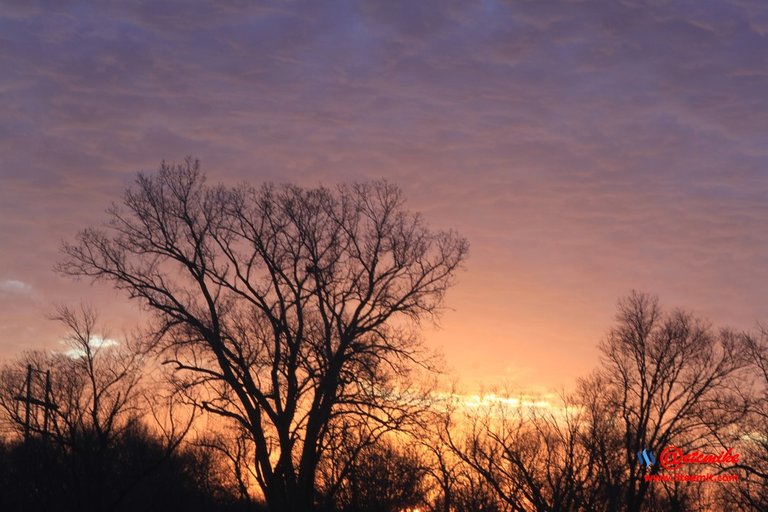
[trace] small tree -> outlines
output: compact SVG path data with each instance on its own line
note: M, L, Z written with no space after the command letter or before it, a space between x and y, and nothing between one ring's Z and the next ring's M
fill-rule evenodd
M0 371L0 408L5 426L26 442L14 452L21 456L14 464L14 471L28 472L26 480L35 491L28 506L48 507L55 500L67 502L84 510L112 508L138 481L148 469L124 450L125 440L143 428L141 421L145 403L139 388L143 365L143 355L129 342L117 343L98 331L96 311L83 305L79 310L60 306L53 318L66 327L65 350L27 353L16 361L6 364ZM177 430L164 446L147 434L142 439L150 439L168 454L177 447L184 433ZM130 462L116 463L120 456Z
M53 318L67 328L64 351L31 352L16 361L4 366L0 375L2 382L0 404L11 427L20 434L27 428L33 434L48 436L54 443L76 448L103 449L111 443L138 413L140 395L138 385L141 377L142 354L132 346L122 345L97 333L97 316L95 310L83 305L78 311L67 307L59 307ZM36 409L30 417L26 413L27 367L32 368L31 393ZM50 374L48 405L43 405L46 389L42 377L46 372ZM48 425L41 419L43 407L48 407Z
M399 189L384 182L308 190L293 186L207 186L197 162L188 158L182 165L163 165L155 176L139 174L135 185L126 192L122 205L109 209L109 222L103 228L82 230L75 243L65 245L60 272L108 281L154 313L156 349L186 378L187 387L203 389L202 408L240 424L250 435L255 447L255 476L272 510L306 511L312 509L315 477L329 428L339 419L399 428L423 402L419 396L401 385L414 363L424 364L417 342L415 326L438 313L453 276L467 255L468 243L454 233L430 231L419 216L405 210Z
M353 442L354 454L335 453L339 456L325 460L320 472L324 476L338 472L338 479L330 478L322 482L329 485L320 489L329 493L323 497L325 510L343 512L397 512L422 506L426 503L428 490L426 480L427 469L424 460L413 447L384 439L374 443L362 445L358 450Z
M560 406L524 405L523 401L513 406L505 400L493 400L469 413L460 422L465 425L464 432L453 435L450 423L446 423L443 436L455 455L463 462L467 469L486 483L485 488L491 490L499 506L515 512L568 512L578 510L597 510L588 482L593 478L597 466L582 442L587 429L584 414L570 398L564 398Z

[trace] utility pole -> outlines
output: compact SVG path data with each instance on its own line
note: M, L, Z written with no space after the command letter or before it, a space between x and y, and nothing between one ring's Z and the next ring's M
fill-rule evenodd
M51 402L51 395L50 370L45 371L45 388L43 400L33 397L33 379L34 371L41 374L44 372L34 369L30 363L27 367L27 375L25 383L25 391L24 395L18 395L14 398L19 401L24 402L25 409L24 416L24 440L26 444L29 441L32 427L32 406L43 408L43 419L42 436L45 441L48 437L49 420L51 411L57 410L57 406ZM39 422L36 408L34 416L39 429Z
M43 432L43 438L44 442L47 442L48 436L49 414L50 409L54 407L50 402L51 385L50 382L50 370L47 370L45 376L46 374L45 383L44 415Z
M30 416L31 394L32 372L32 368L31 364L28 364L27 369L26 387L25 408L24 439L26 444L28 442L30 430Z

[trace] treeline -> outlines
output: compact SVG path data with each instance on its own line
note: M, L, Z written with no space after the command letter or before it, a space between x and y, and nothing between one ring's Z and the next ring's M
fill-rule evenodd
M100 445L96 437L84 433L75 445L66 446L36 437L25 442L21 440L6 440L0 443L0 509L7 511L143 511L164 510L207 511L235 511L256 510L238 497L228 485L229 477L220 474L224 469L211 453L187 444L169 453L160 439L138 420L133 422L106 445Z
M768 510L768 401L768 344L764 333L744 333L715 327L683 310L663 311L654 297L638 292L620 301L615 325L601 344L598 369L579 381L578 388L550 407L532 406L511 407L497 399L480 411L448 414L437 435L448 460L461 472L489 487L499 510L524 511L697 511ZM738 463L687 464L677 455L695 453L717 455L729 450L738 456ZM728 474L729 482L684 482L675 475L709 475L720 478ZM441 494L450 500L450 488L446 485ZM670 477L651 482L651 474ZM652 465L646 462L641 452L650 453Z
M468 256L468 241L452 231L430 229L421 216L406 209L401 190L386 181L310 189L289 185L209 185L197 161L190 158L178 165L162 164L157 174L140 174L119 203L108 209L103 225L86 228L63 247L59 273L106 283L143 306L148 318L140 333L117 341L103 335L92 309L60 309L55 316L69 332L66 350L30 353L4 366L0 374L0 423L4 429L0 506L4 510L270 510L274 512L432 510L436 511L593 512L768 510L768 337L761 331L750 333L717 328L683 310L663 310L655 298L637 292L620 301L615 324L601 344L597 369L554 403L518 401L501 391L468 405L459 392L447 393L434 386L434 360L419 341L419 328L440 315L446 294ZM663 456L673 446L676 454L738 452L739 463L685 464L671 470ZM738 475L738 482L698 483L646 478L676 471Z
M768 509L768 393L768 344L764 335L718 329L682 310L663 312L655 298L636 292L620 302L617 321L602 345L599 369L580 381L576 390L555 402L524 400L500 391L479 397L470 406L461 394L434 393L428 406L403 429L374 436L358 425L341 423L326 443L327 454L319 466L313 503L317 510L391 512L413 509L437 511L715 511ZM182 390L158 383L140 346L128 340L116 345L98 337L95 311L62 309L56 316L68 329L68 349L58 352L32 352L2 368L0 398L6 437L0 446L0 503L2 510L99 511L116 510L266 510L256 482L253 447L245 431L205 426L193 402L186 402ZM664 447L673 445L687 452L718 453L730 449L739 455L739 463L683 468L684 473L738 474L738 481L721 483L649 482L645 475L665 473L657 460ZM648 468L636 453L644 449L656 454L657 464ZM45 373L50 372L47 401Z
M616 323L600 347L599 369L579 381L578 388L554 401L524 399L500 390L468 400L459 393L432 393L427 406L402 429L381 431L376 437L356 423L339 422L325 443L326 452L318 469L312 504L316 510L346 512L394 512L403 510L556 512L595 511L691 511L768 510L768 338L762 333L747 333L715 328L683 310L663 311L653 296L635 293L620 301ZM153 367L136 342L108 343L98 335L95 311L62 309L56 316L68 329L68 349L58 352L32 352L2 368L0 403L6 436L0 447L0 507L4 510L96 511L161 510L239 511L268 509L259 490L253 462L255 455L247 431L222 423L212 427L179 387L168 386L147 373ZM679 467L680 473L737 475L738 481L710 482L649 481L646 475L675 474L659 465L660 454L667 445L708 454L738 453L740 462ZM657 463L649 467L637 453L643 449L653 454ZM46 371L50 371L48 398L44 400ZM33 400L27 413L27 392Z
M189 433L196 416L194 408L185 408L171 388L151 382L146 355L133 340L123 340L121 344L97 334L97 319L94 309L83 307L79 309L60 308L54 317L66 327L65 346L60 351L30 352L18 360L4 365L0 371L0 424L5 435L0 440L0 510L15 511L198 510L245 510L242 497L233 491L228 474L217 453L194 444Z

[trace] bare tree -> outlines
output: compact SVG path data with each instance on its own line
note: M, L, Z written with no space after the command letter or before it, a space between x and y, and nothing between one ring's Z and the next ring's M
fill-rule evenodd
M761 325L759 331L745 336L741 348L750 362L750 374L740 391L743 401L747 406L747 413L731 432L726 432L719 437L723 446L737 449L743 455L738 465L744 475L738 486L720 486L720 506L725 510L725 506L738 506L743 509L762 510L768 509L768 329Z
M109 222L103 228L82 230L75 243L64 245L65 258L57 268L66 274L108 281L154 313L156 347L187 379L186 386L204 389L205 399L201 404L207 411L235 421L249 432L254 443L256 478L272 510L306 511L312 509L315 475L330 427L339 417L398 427L422 401L420 396L397 384L416 363L424 363L417 341L417 322L434 316L440 309L445 293L469 249L466 241L454 233L430 231L419 216L405 210L400 190L384 182L308 190L293 186L207 186L197 162L188 158L182 165L163 165L155 176L140 174L120 205L109 209Z
M122 451L120 444L144 427L139 425L148 405L154 411L159 409L157 403L144 401L140 388L143 366L143 355L130 340L115 341L99 330L96 311L87 305L76 309L59 306L53 318L66 327L65 350L27 353L19 359L4 366L0 372L0 405L6 425L26 439L30 457L56 458L65 465L56 474L43 470L52 479L69 481L64 487L84 509L100 510L114 506L144 475L134 474L129 479L123 468L117 467L114 457ZM189 420L185 426L163 431L163 450L169 455L176 449L190 425Z
M725 329L716 331L703 321L684 311L663 312L654 297L634 292L620 302L617 323L601 346L601 368L580 382L576 392L555 409L511 408L502 402L475 411L457 428L445 427L445 440L459 458L488 484L511 511L638 511L645 507L657 510L692 510L691 504L713 499L704 486L688 486L673 482L650 486L644 474L658 471L658 465L648 468L641 466L637 453L647 449L658 455L662 448L673 443L685 450L713 450L726 435L743 437L745 431L732 428L745 414L742 385L751 360L759 362L760 347L753 342L751 350L743 350L745 335ZM750 440L751 447L760 451L760 434ZM755 401L756 414L750 417L759 418L760 401ZM759 469L753 476L759 480Z
M579 510L598 510L595 495L590 486L595 475L597 464L583 442L588 426L583 413L570 398L564 397L562 404L524 405L521 399L516 406L505 400L493 400L469 413L458 422L463 428L452 429L447 423L443 436L454 454L492 490L500 504L511 511L567 512Z
M0 405L9 421L20 434L27 425L32 432L52 437L54 442L73 447L81 445L80 438L87 438L98 447L106 447L124 429L131 418L137 415L140 396L138 385L141 376L142 354L127 345L120 346L102 334L97 334L97 314L92 307L82 306L78 309L59 307L53 318L65 326L67 333L64 341L66 350L58 352L33 352L5 366L2 372L3 383ZM50 421L45 426L39 417L43 414L38 410L28 421L25 400L20 400L25 390L27 367L33 368L33 389L39 375L49 371L51 382L48 401ZM43 408L44 383L38 382L35 394L39 409Z
M461 460L452 451L449 443L445 442L446 433L450 427L450 417L451 411L443 411L437 410L433 416L434 420L432 424L434 428L426 432L419 437L419 442L421 446L427 474L432 483L432 499L430 504L432 512L450 512L456 509L459 498L463 468Z
M606 467L602 475L613 477L607 485L617 491L618 504L629 512L638 512L646 501L650 484L643 477L648 468L643 467L638 460L637 452L646 448L658 454L663 447L672 443L684 449L711 448L715 433L723 431L739 420L743 412L723 406L738 395L736 391L748 359L740 347L741 334L725 329L716 331L707 323L684 311L663 312L654 296L634 292L619 302L617 323L601 346L602 364L597 374L602 386L598 399L603 401L600 409L615 421L611 427L620 433L624 471L618 474ZM669 486L670 499L683 499L672 494L680 490Z
M251 487L251 482L256 480L256 475L251 468L253 459L252 444L248 442L249 434L240 425L236 425L232 428L207 433L193 442L194 446L206 453L213 452L230 468L230 473L235 484L238 496L241 502L248 503L252 502Z
M324 510L346 512L396 512L423 507L427 500L426 466L425 461L414 445L409 444L401 439L391 439L383 438L373 442L361 444L353 440L346 446L338 446L333 457L328 457L321 466L322 483L326 484L321 489L327 493L323 496Z
M499 499L497 493L489 483L482 476L468 468L463 468L456 474L456 479L453 485L452 496L453 507L452 510L466 512L509 512L511 509L506 503Z
M594 510L609 512L621 510L624 478L626 471L623 443L624 439L621 420L615 408L616 401L611 394L611 384L605 375L594 373L578 383L574 398L580 408L583 425L580 436L580 442L594 465L592 476L585 482L586 492L594 506Z

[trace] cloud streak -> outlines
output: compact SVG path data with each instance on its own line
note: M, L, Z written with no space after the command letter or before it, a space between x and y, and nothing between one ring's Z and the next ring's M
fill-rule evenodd
M26 294L31 292L31 286L21 281L13 279L6 279L4 280L0 280L0 291L12 294Z

